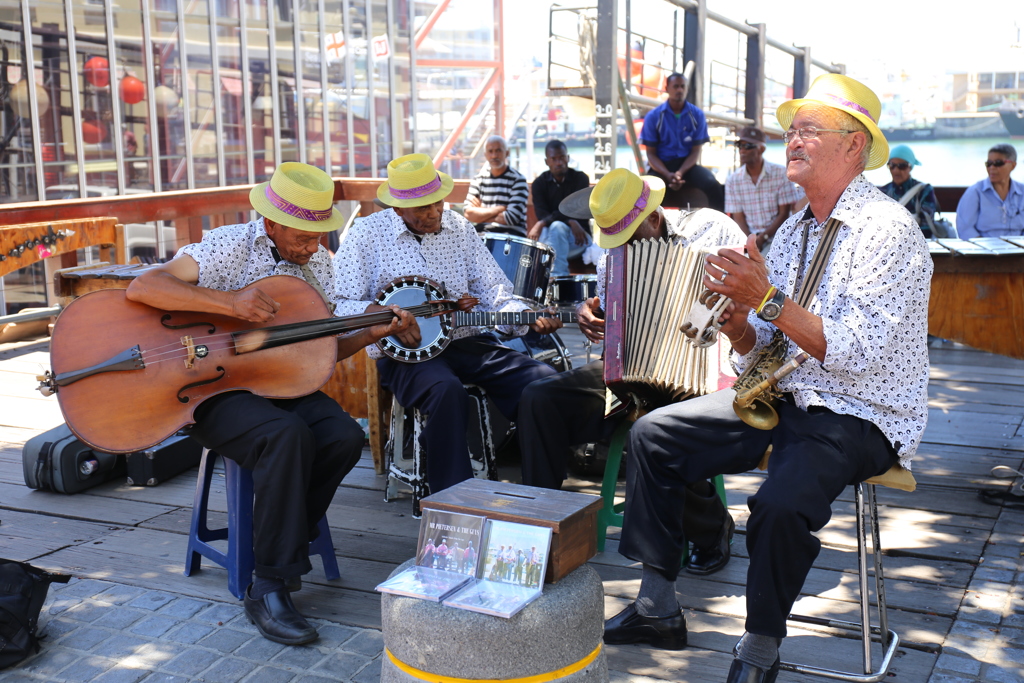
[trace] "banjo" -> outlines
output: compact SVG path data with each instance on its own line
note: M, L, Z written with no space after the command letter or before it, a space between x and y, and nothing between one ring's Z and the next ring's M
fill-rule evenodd
M451 342L455 328L466 326L515 326L532 324L540 317L553 317L565 322L576 322L575 312L545 310L538 311L486 312L456 311L417 320L422 337L418 347L407 346L395 336L387 337L377 342L378 348L388 357L400 362L411 363L421 362L438 356ZM445 286L422 276L402 276L385 285L375 297L374 303L385 306L396 305L403 307L447 299Z

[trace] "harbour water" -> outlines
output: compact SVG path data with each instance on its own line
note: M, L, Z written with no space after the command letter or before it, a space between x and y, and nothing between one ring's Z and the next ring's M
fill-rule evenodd
M969 186L986 177L984 162L989 148L1000 143L1014 144L1020 155L1024 156L1024 143L1007 138L974 138L919 141L912 144L911 148L921 164L912 171L913 177L936 186ZM570 162L573 166L593 176L593 148L583 142L569 145ZM547 169L544 163L544 139L539 139L535 143L531 167L533 177ZM783 165L785 158L784 146L780 141L769 143L765 153L766 160ZM629 146L620 146L617 151L617 166L635 170L637 165ZM720 162L727 168L735 168L738 162L731 147L725 150L708 149L708 157L718 153ZM879 185L891 182L891 177L887 168L883 167L866 173L868 180ZM520 148L518 160L513 156L513 163L529 177L524 151ZM1019 181L1024 180L1024 171L1015 171L1012 177ZM955 211L955 207L942 207L947 211Z

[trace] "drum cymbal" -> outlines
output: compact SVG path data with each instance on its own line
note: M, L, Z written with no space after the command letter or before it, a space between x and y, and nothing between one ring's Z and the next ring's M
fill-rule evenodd
M573 218L589 220L593 218L589 205L590 195L595 187L591 186L572 193L560 202L558 209L562 214Z

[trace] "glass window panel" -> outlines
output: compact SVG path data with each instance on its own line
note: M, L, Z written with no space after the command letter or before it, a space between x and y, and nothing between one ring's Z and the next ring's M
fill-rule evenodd
M114 86L116 95L120 100L122 123L120 128L123 139L125 186L127 190L152 191L154 187L153 169L149 136L151 126L148 103L152 96L152 84L148 83L146 57L143 47L142 14L140 0L115 0L114 15L117 21L115 35L118 64L114 71L117 82Z
M993 79L993 73L981 73L978 78L979 84L978 86L981 91L981 89L988 90L992 89Z
M390 92L391 87L390 70L390 57L383 56L385 52L392 52L388 30L387 0L372 0L372 21L370 61L374 70L374 111L378 169L375 175L380 176L386 175L386 166L394 156L392 149L391 107Z
M269 59L269 40L268 21L265 8L262 3L254 4L246 4L246 22L248 58L251 86L251 97L254 174L254 182L264 182L270 179L276 164L274 157L274 143L273 102L271 86L271 67Z
M319 26L319 14L317 0L299 0L299 33L302 77L301 90L305 109L304 114L306 157L306 162L321 168L325 168L324 139L324 114L327 104L321 81L321 38Z
M275 53L278 71L278 88L279 130L281 142L281 157L280 162L299 161L298 138L298 127L300 123L298 119L297 96L293 25L291 19L292 11L291 0L278 0L277 5L278 14L275 25Z
M244 115L241 43L241 30L237 16L219 18L217 27L221 106L223 118L222 126L223 132L222 144L224 149L225 163L225 184L230 185L248 184L249 180L247 159L246 124ZM237 12L238 5L231 1L228 11ZM226 0L218 0L222 3Z
M391 32L393 40L391 47L394 77L390 90L394 93L397 110L391 113L399 125L392 127L397 129L398 139L393 140L392 154L396 157L414 152L413 145L411 98L411 74L410 43L412 39L409 17L409 0L394 0L392 28Z
M995 89L1014 89L1016 80L1016 72L1009 72L1007 73L999 73L995 74Z
M185 146L185 114L182 99L186 80L182 70L178 24L174 1L170 0L156 0L155 6L160 9L151 12L155 78L153 93L157 117L156 133L163 190L174 190L187 189Z
M196 188L220 185L217 162L216 99L220 92L220 84L214 83L212 64L212 50L210 41L208 9L205 2L197 2L185 16L187 47L187 65L191 130L191 141L195 184Z
M353 56L354 70L353 81L350 89L351 97L350 107L353 113L353 140L351 145L355 158L355 176L373 176L371 161L371 110L368 95L369 80L367 67L368 63L369 41L366 23L366 6L364 0L350 0L349 17L349 35Z

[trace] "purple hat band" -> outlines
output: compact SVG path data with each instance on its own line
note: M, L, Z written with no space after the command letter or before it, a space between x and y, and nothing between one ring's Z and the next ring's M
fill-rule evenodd
M415 199L424 197L433 193L442 187L442 181L439 174L436 174L434 180L422 186L406 189L396 189L389 184L388 190L392 197L399 199Z
M268 184L265 190L265 195L272 205L283 212L293 217L312 222L320 222L328 220L332 217L333 211L333 207L323 210L314 210L300 207L284 199L274 192L271 186Z
M867 109L856 103L832 94L826 94L825 97L838 103L861 113L869 118L872 122L877 124L876 119L871 115Z
M611 226L607 227L601 227L601 231L605 234L610 235L615 235L627 228L646 208L650 194L650 188L647 182L643 180L643 189L632 210L621 219Z

